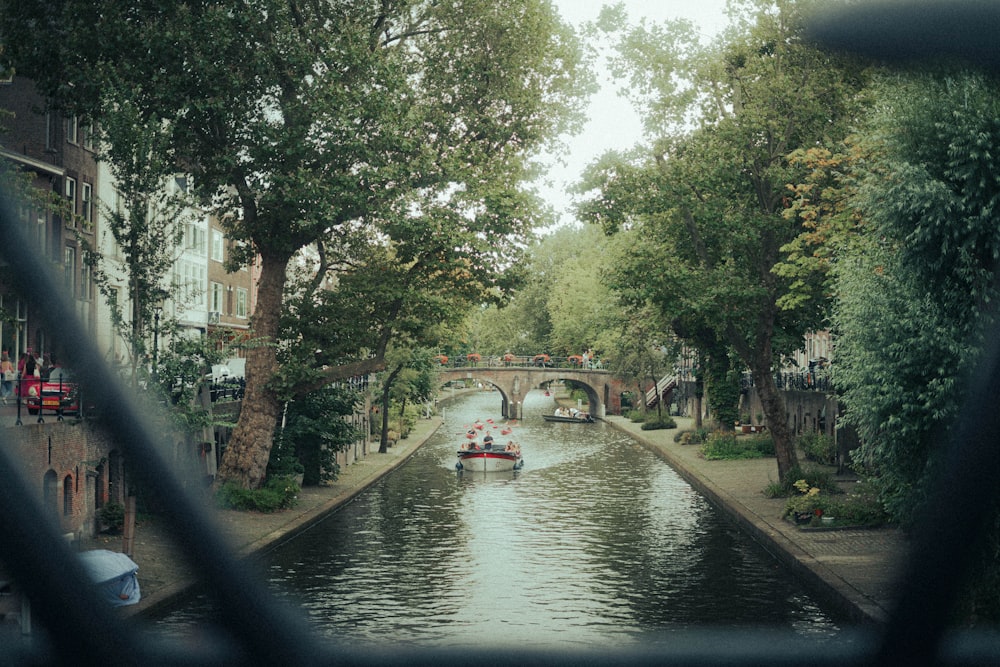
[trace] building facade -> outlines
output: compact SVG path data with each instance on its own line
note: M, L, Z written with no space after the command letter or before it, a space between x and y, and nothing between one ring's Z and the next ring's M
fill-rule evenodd
M0 107L13 115L0 120L0 156L30 177L35 188L44 193L52 193L64 200L65 213L52 211L26 202L19 205L17 215L29 230L34 248L61 276L67 295L72 297L78 316L91 333L96 333L98 316L96 305L97 296L90 266L87 261L86 248L95 242L99 227L96 199L100 184L91 128L75 116L62 114L48 107L30 80L15 76L0 84ZM46 353L55 359L61 354L60 348L73 342L59 340L58 327L47 327L34 315L31 303L0 286L3 314L0 320L0 345L14 360L29 349L41 360Z

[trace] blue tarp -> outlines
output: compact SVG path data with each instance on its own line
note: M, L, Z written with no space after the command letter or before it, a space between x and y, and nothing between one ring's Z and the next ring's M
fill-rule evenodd
M138 569L138 565L125 554L108 550L92 550L79 553L83 565L90 578L97 587L101 598L107 600L112 606L124 606L138 603L140 599L140 591L136 574Z

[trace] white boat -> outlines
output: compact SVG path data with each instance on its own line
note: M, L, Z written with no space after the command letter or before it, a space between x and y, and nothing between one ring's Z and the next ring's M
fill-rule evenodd
M464 446L457 451L458 461L455 468L460 471L490 472L516 470L520 469L524 465L519 445L498 446L488 449L474 445Z

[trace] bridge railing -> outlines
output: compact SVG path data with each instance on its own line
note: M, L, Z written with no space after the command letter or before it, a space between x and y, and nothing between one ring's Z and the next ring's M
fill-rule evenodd
M606 366L599 360L589 360L585 362L579 357L561 357L551 356L547 359L535 359L534 355L530 356L518 355L511 355L508 359L507 355L492 355L490 356L482 356L478 359L469 359L465 356L449 358L441 364L441 368L495 367L499 368L506 367L566 368L581 370L605 370Z

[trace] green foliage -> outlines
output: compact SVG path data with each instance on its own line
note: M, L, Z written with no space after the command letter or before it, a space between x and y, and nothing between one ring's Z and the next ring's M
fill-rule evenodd
M876 493L871 485L860 482L851 493L845 495L835 486L825 488L812 484L804 478L800 478L792 484L794 491L785 506L785 516L800 522L805 517L811 525L820 525L819 517L825 517L832 522L823 525L873 527L883 525L889 521L889 516L885 510L876 500Z
M1000 253L1000 232L990 211L995 206L1000 134L996 120L1000 111L1000 95L992 81L968 72L943 71L887 76L878 90L880 104L866 133L872 138L874 163L861 172L855 203L866 219L860 241L835 265L839 298L833 321L838 335L836 384L847 408L846 419L861 435L861 447L853 453L854 465L878 483L879 498L895 520L907 526L924 503L927 485L944 453L942 437L965 398L966 376L978 361L985 329L992 323L996 291L993 279Z
M815 487L828 494L840 493L840 489L837 484L834 477L829 471L815 467L810 466L803 468L797 466L785 480L769 485L767 492L768 497L788 497L800 493L798 486L803 483L810 488Z
M701 46L685 24L629 26L618 12L607 13L603 26L618 41L620 75L632 82L630 90L655 141L644 154L605 156L590 168L580 189L588 195L581 207L581 217L623 237L623 251L610 275L612 288L631 304L649 304L682 339L720 362L731 349L756 378L768 377L780 356L800 347L804 331L823 325L829 294L798 301L803 307L783 311L775 305L797 278L779 276L771 270L783 259L779 248L799 236L800 224L781 215L787 196L786 184L803 182L805 167L785 159L793 150L839 141L857 117L858 93L867 79L849 63L812 49L801 37L800 2L752 6L755 14L712 46ZM786 429L774 428L781 476L794 465L795 451ZM779 401L763 397L769 423L784 424Z
M351 414L360 398L356 392L345 386L328 386L288 403L284 428L276 434L267 469L267 477L303 474L303 485L311 486L334 480L339 472L336 455L362 436L345 418Z
M206 375L210 373L213 364L220 363L223 359L221 348L211 336L191 337L176 335L170 337L168 347L158 353L157 376L158 384L153 388L171 405L168 415L175 426L186 433L193 434L200 429L213 423L209 407L198 400L199 394L207 385Z
M645 421L646 417L646 412L636 409L628 411L624 416L632 422L635 423L640 423Z
M543 0L512 3L477 0L459 3L290 3L268 0L246 5L167 1L154 5L113 0L100 6L101 40L92 40L93 3L71 0L52 6L28 0L0 0L0 35L5 57L63 109L86 115L100 125L115 106L108 89L122 90L142 127L164 127L170 144L157 154L190 171L202 203L226 225L239 262L261 257L254 335L263 345L248 349L247 412L242 413L218 475L252 485L260 481L275 425L252 427L243 415L275 417L284 398L270 384L278 369L275 351L283 343L299 349L298 361L328 381L351 377L355 362L379 366L390 340L438 344L439 324L456 322L470 306L503 301L522 279L523 240L543 217L543 203L521 185L534 176L529 159L557 136L582 124L582 99L593 81L578 37ZM299 296L293 315L309 330L283 338L279 323L286 296ZM312 274L284 290L291 258L308 254Z
M119 530L124 526L125 508L121 503L114 502L110 502L103 505L98 512L98 517L101 523L111 529L115 530Z
M832 465L836 463L837 451L835 439L831 436L817 432L810 432L799 435L796 439L796 445L804 454L807 460L827 465Z
M706 443L712 431L706 427L697 429L683 430L674 435L674 441L684 445L698 445Z
M669 416L660 417L656 415L651 415L650 418L643 422L641 426L641 430L652 430L671 429L677 427L676 421Z
M252 511L269 513L294 507L298 500L298 494L301 490L297 483L290 477L274 477L267 480L263 487L256 489L246 489L233 482L226 482L218 490L215 496L216 502L220 508L242 511Z
M733 424L737 417L741 391L741 372L743 365L731 357L727 346L716 343L709 348L702 348L703 371L708 389L708 400L711 412L721 424ZM743 423L750 423L748 419L741 419Z
M771 457L775 456L774 443L770 436L762 434L745 437L737 437L734 433L719 431L715 431L709 435L701 450L702 456L708 460L726 460L755 459Z

